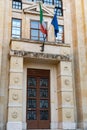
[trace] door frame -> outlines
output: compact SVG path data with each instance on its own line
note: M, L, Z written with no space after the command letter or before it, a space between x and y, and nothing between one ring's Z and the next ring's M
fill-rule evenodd
M23 111L23 115L22 113L23 121L23 129L25 130L27 129L26 116L26 91L27 87L26 89L27 85L27 69L29 68L33 69L31 68L37 69L41 69L50 70L50 114L51 112L50 117L50 121L51 119L50 124L50 129L58 129L58 124L59 126L58 119L58 115L59 117L58 112L58 102L57 98L58 100L57 93L57 88L58 90L57 81L57 66L59 65L55 65L50 63L44 63L44 64L41 62L37 62L37 60L34 61L36 62L30 61L28 60L30 59L25 59L28 61L24 62L23 78L24 79L20 82L23 82L23 107L22 105Z

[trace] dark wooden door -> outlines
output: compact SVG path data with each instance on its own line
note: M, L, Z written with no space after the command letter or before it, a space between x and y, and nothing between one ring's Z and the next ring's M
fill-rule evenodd
M50 83L49 85L50 81L50 71L48 70L44 70L32 69L28 69L27 72L27 116L26 114L27 122L27 126L29 130L29 128L32 129L46 129L50 128Z

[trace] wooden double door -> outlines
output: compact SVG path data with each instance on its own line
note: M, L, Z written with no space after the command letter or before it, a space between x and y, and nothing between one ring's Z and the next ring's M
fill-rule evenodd
M50 127L50 71L48 70L32 69L28 69L27 72L27 112L26 116L27 122L27 128L30 129L49 129Z

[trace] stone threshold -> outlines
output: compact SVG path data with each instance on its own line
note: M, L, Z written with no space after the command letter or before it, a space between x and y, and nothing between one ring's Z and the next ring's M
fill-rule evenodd
M63 130L61 129L27 129L30 130Z

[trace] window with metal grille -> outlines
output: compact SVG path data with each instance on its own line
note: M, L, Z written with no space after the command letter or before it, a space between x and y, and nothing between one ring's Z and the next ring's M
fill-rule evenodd
M60 43L64 43L64 26L63 25L59 25L59 31L56 38L56 42Z
M62 0L54 0L54 3L55 7L54 12L57 12L58 17L59 16L63 16L63 9Z
M21 11L22 7L22 3L21 0L13 0L12 3L12 8L15 9L20 9Z
M53 0L43 0L43 3L51 5L53 5Z
M33 20L31 20L31 24L30 24L30 38L31 40L44 41L44 38L46 38L46 35L44 34L40 31L40 22L39 21L33 21ZM46 26L46 23L45 23L45 26ZM45 40L46 40L46 39Z
M12 38L21 38L21 21L22 20L18 19L13 18L12 21Z

